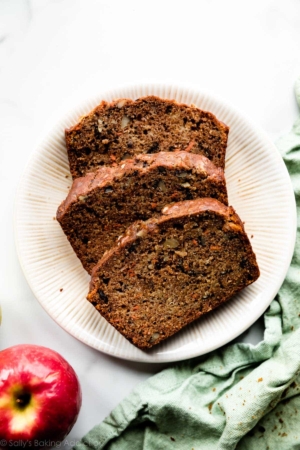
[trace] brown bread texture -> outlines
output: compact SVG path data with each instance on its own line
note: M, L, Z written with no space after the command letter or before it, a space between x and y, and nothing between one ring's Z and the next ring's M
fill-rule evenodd
M93 270L88 299L105 319L133 344L142 349L148 349L174 334L193 321L219 306L259 277L259 269L250 243L240 219L232 207L228 207L214 199L207 198L181 202L165 207L161 216L144 222L140 221L131 225L123 236L119 238L115 246L105 253Z
M228 203L226 186L223 170L214 166L212 162L203 156L183 151L176 152L161 152L156 154L138 155L132 160L127 160L115 167L103 167L74 181L68 196L58 209L57 214L57 219L84 268L90 273L93 267L102 256L104 252L114 245L116 240L133 222L159 216L163 207L168 204L200 197L213 197L226 204Z
M187 149L193 153L204 155L213 162L216 166L224 169L226 148L229 129L226 125L218 120L212 113L203 111L195 107L152 96L148 96L136 100L120 99L110 103L104 101L92 111L86 115L74 126L65 131L65 135L71 174L74 178L81 177L103 165L112 165L125 159L134 157L138 153L150 154L162 151L170 151Z

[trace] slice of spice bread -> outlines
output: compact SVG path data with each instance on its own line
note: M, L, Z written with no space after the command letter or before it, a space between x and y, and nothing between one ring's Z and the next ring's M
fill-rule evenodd
M105 319L131 342L141 349L149 348L177 332L194 320L219 306L239 291L256 280L259 275L259 269L249 241L240 219L232 207L228 207L214 199L198 199L179 203L164 207L162 216L143 222L137 222L127 229L126 233L118 239L117 244L107 252L93 269L88 299Z
M190 106L152 96L148 96L137 100L121 99L108 104L105 100L92 111L86 115L74 126L65 131L65 135L71 174L74 178L81 177L103 165L111 165L132 157L139 153L157 153L161 151L170 151L188 149L191 153L201 154L210 159L216 166L224 169L226 148L229 129L226 125L218 120L212 113L203 111L194 106Z
M116 167L104 167L95 172L74 181L68 196L58 209L57 219L85 269L90 273L92 268L98 261L106 250L114 244L118 236L125 231L127 227L137 220L145 220L153 216L158 216L165 205L174 202L202 197L214 197L227 204L227 192L223 170L214 166L212 162L203 156L183 151L179 152L162 152L151 155L138 155L132 160L127 160Z

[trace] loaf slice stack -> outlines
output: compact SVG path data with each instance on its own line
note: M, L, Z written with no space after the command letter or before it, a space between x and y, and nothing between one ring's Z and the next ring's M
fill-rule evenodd
M92 276L88 299L105 319L133 344L142 349L147 349L169 337L199 317L216 308L259 277L259 269L250 243L240 219L228 202L224 172L226 150L229 128L212 114L174 101L149 96L136 100L120 99L110 103L104 101L65 133L70 169L74 181L68 196L58 209L57 219L84 267Z
M165 207L161 216L147 221L134 223L118 241L116 245L107 252L94 268L88 298L105 319L136 346L142 349L149 348L177 332L191 322L222 304L239 291L256 280L259 275L259 271L254 254L240 219L232 208L226 206L214 199L198 199L179 203Z
M125 231L127 227L137 220L145 220L159 215L163 207L167 204L200 197L214 197L226 204L228 203L224 173L222 169L217 168L204 156L181 151L177 152L162 152L151 155L136 155L133 160L127 160L115 167L103 167L94 172L75 180L67 198L58 209L57 218L78 257L86 270L90 273L93 267L98 261L106 250L113 246L119 235Z
M226 148L229 128L209 112L203 111L193 106L189 106L153 96L148 96L137 100L121 99L111 103L103 102L91 112L85 116L74 126L66 130L65 134L71 174L74 178L81 177L103 165L108 166L133 157L139 153L156 153L163 151L183 150L189 148L190 152L204 155L218 167L224 169Z

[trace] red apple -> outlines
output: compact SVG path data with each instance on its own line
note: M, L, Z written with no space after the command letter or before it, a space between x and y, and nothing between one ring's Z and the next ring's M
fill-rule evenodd
M18 345L6 349L0 352L0 445L9 447L14 442L18 442L22 445L32 446L41 445L45 447L48 441L62 441L70 431L76 421L81 405L81 391L78 379L73 369L63 357L51 349L35 345Z

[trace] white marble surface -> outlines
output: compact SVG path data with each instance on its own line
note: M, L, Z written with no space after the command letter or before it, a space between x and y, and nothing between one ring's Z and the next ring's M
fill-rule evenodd
M147 81L176 81L208 90L238 108L263 128L273 140L289 129L297 114L297 109L293 94L293 83L300 74L300 4L298 0L255 0L247 3L236 0L188 0L184 2L177 0L142 2L135 0L0 0L0 186L2 211L0 226L0 240L1 302L3 313L3 320L0 332L0 349L19 343L34 343L48 346L58 351L72 364L79 376L83 392L83 403L81 413L65 444L67 449L94 425L98 423L140 382L161 369L163 365L139 364L118 360L91 349L70 336L50 319L34 297L23 276L15 250L13 228L13 203L18 182L32 150L54 122L75 104L101 90L127 83ZM239 339L254 344L262 338L262 326L260 321Z

